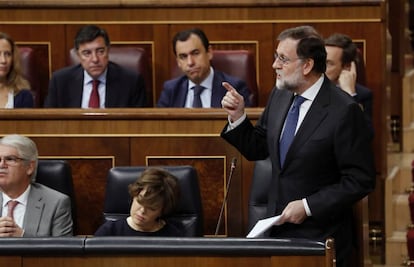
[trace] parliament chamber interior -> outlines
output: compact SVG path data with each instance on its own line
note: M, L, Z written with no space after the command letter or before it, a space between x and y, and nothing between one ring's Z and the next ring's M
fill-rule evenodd
M0 114L0 136L16 133L30 137L38 145L40 161L56 160L68 163L73 187L71 191L76 237L56 239L52 238L0 239L0 266L139 266L212 266L219 265L240 266L334 266L335 251L332 239L324 243L309 241L257 240L244 238L249 230L249 201L256 163L249 160L220 136L228 115L220 108L203 109L155 108L163 87L163 82L179 75L170 42L177 31L193 27L203 28L215 52L212 64L244 78L252 90L251 101L254 105L246 109L248 117L255 123L259 118L275 83L275 73L272 67L278 34L286 28L311 24L323 37L339 31L350 36L360 51L363 63L358 72L365 86L372 90L373 98L372 124L375 132L373 143L376 173L376 186L374 191L354 206L358 245L354 257L354 266L414 266L414 166L414 73L413 60L414 2L406 0L294 0L208 0L202 1L180 0L90 0L86 2L37 0L0 0L0 31L11 35L20 49L24 68L35 98L35 109L1 109ZM197 171L202 209L202 237L174 239L94 238L93 234L102 222L108 174L112 168L122 166L172 166L191 165ZM106 29L111 39L110 60L140 72L146 80L147 106L142 108L69 109L43 108L52 72L78 62L73 50L73 39L78 29L84 24L96 24ZM231 162L234 157L238 161L232 177L231 191L227 185ZM225 198L224 211L218 234L215 230L220 209ZM229 68L230 64L247 65L245 69Z

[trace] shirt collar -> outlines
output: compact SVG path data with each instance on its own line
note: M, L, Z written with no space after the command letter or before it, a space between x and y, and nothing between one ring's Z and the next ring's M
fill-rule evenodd
M323 83L324 79L324 74L322 74L320 78L310 87L300 95L308 100L309 100L313 101L318 93Z
M92 82L93 80L93 78L88 74L86 70L84 70L84 85L86 85ZM106 84L106 81L107 67L104 72L98 77L99 82L105 84Z
M28 196L31 189L31 185L29 183L29 185L26 189L18 198L14 199L12 199L7 195L3 192L2 191L3 203L3 208L7 206L8 202L11 200L17 200L19 203L24 205L25 207L27 204Z

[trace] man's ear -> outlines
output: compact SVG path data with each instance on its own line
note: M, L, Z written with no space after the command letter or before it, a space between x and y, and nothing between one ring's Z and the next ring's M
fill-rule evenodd
M35 161L30 161L28 165L27 171L26 172L29 177L32 175L35 169Z
M208 54L209 60L211 61L213 57L213 49L211 45L209 45L207 51L206 51Z
M303 73L304 75L308 75L312 70L314 66L314 60L310 58L308 59L306 59L305 63L303 65L302 70L303 68Z

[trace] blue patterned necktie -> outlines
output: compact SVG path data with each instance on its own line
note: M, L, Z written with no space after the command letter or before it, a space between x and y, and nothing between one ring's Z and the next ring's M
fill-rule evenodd
M202 92L204 89L204 87L200 85L195 85L193 88L194 97L193 102L193 103L192 107L197 108L201 108L202 106L201 98L200 96Z
M280 165L283 166L287 152L294 138L298 120L299 114L299 110L301 105L306 99L303 97L299 95L298 94L295 98L286 118L284 132L283 130L282 136L280 140L279 146L280 156Z

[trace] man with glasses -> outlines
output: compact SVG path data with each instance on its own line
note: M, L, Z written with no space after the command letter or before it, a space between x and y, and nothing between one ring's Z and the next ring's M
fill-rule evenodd
M337 256L337 267L349 266L354 234L352 227L352 205L373 190L375 185L375 172L370 133L359 105L346 93L337 87L325 76L326 64L326 52L323 40L313 27L301 26L283 31L279 36L275 59L272 66L276 72L276 88L272 91L267 105L261 117L254 127L245 114L243 97L228 83L224 84L228 91L222 101L222 106L227 113L229 122L222 131L222 137L237 148L248 160L260 160L270 158L272 165L272 178L268 193L267 216L281 215L277 223L265 235L280 238L304 238L323 241L330 237L334 237Z
M71 202L69 197L57 191L35 182L37 169L38 155L37 147L33 141L25 136L17 135L8 135L0 139L0 237L36 237L59 236L73 236L73 225L71 213Z
M64 68L55 72L52 77L49 83L48 95L45 101L45 107L54 108L97 108L144 107L146 103L145 87L143 77L139 74L126 69L110 61L109 60L110 41L107 32L103 29L95 25L88 25L81 28L76 35L74 44L81 64Z

